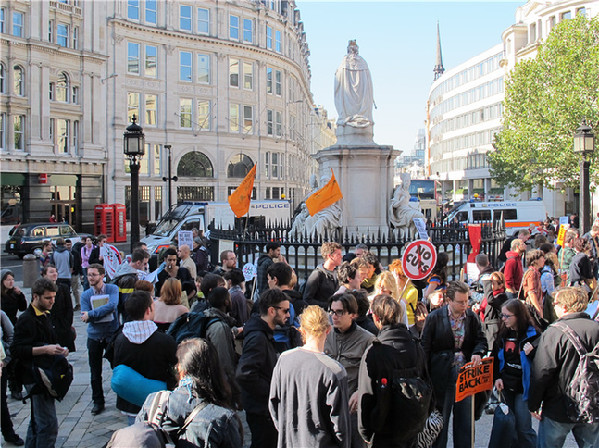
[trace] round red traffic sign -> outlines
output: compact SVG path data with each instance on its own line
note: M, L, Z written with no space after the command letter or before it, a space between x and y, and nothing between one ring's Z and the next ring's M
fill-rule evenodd
M408 245L404 253L402 260L402 266L406 276L412 280L421 280L429 276L435 266L437 255L435 247L431 242L424 240L417 240Z

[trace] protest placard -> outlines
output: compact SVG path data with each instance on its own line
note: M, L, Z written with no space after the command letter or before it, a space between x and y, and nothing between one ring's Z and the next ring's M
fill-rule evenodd
M482 391L493 389L493 360L492 356L487 358L483 358L481 364L475 367L474 367L472 362L466 364L461 368L456 382L455 401L457 402L462 400L467 397Z
M187 245L192 251L193 249L193 231L189 230L180 230L178 233L178 247L180 248L185 245Z

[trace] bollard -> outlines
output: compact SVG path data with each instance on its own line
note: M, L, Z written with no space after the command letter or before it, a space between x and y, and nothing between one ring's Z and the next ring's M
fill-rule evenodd
M23 288L31 288L36 280L40 277L40 273L38 260L36 256L32 254L28 254L23 257Z

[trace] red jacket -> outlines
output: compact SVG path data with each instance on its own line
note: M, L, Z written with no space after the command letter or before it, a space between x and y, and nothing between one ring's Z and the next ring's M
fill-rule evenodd
M523 268L520 254L514 251L510 251L506 253L506 260L504 272L506 284L506 289L512 290L518 293L520 287L523 275Z

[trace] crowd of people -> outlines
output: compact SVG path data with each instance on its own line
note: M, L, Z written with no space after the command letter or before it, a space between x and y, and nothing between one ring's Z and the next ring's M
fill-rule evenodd
M300 286L295 270L282 255L280 243L268 243L258 261L254 287L250 287L233 251L222 251L218 267L209 264L204 237L195 235L193 247L169 247L160 254L158 270L150 274L148 249L140 242L110 279L103 265L104 234L74 246L58 238L55 248L45 246L41 256L41 278L32 286L30 303L16 285L12 271L2 271L2 342L9 355L2 363L2 433L6 443L24 444L13 428L7 406L7 388L14 399L31 398L31 416L26 446L54 446L58 430L54 397L36 392L32 369L42 357L66 357L76 349L73 319L78 317L85 324L94 416L105 410L102 370L105 357L111 365L118 407L133 431L151 416L162 389L170 391L159 426L178 447L242 447L243 433L238 411L244 410L253 448L284 447L415 447L426 433L434 447L446 447L451 432L455 448L471 446L473 430L472 400L478 410L494 408L494 399L505 403L513 416L512 447L560 447L571 430L580 448L599 445L599 402L593 401L589 415L573 415L568 387L581 358L580 346L590 353L599 341L596 290L598 274L599 224L584 236L570 229L560 247L543 228L522 231L507 240L495 267L484 253L476 256L478 279L449 279L447 253L438 254L437 263L426 282L411 282L398 259L385 268L363 243L344 255L341 244L327 241L320 246L321 262ZM479 365L485 357L493 357L494 390L455 401L456 379L465 364ZM409 401L397 390L415 389L427 400ZM180 328L192 321L198 323L185 338ZM532 418L539 419L538 433L533 429ZM127 384L127 390L118 389L117 379ZM448 428L453 414L453 432Z

